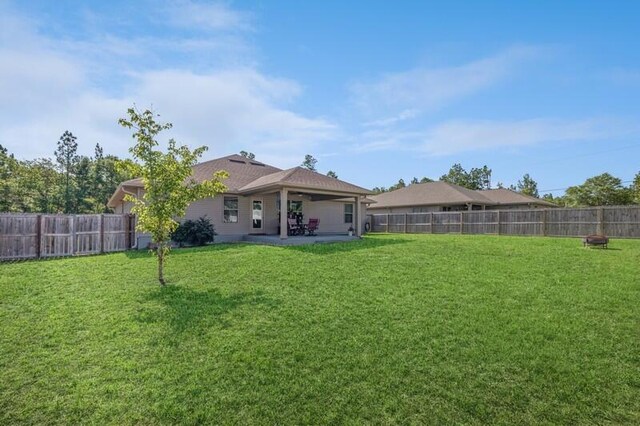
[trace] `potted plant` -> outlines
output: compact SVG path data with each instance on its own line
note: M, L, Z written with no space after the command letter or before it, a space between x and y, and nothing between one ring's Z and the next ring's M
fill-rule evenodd
M349 236L353 236L354 230L353 226L350 226L348 229L348 234Z

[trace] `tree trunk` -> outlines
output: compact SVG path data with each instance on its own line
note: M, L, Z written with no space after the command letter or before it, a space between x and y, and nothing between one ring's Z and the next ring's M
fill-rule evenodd
M157 249L158 263L158 279L160 283L163 287L166 283L164 279L163 269L164 263L164 248L163 244L159 244Z

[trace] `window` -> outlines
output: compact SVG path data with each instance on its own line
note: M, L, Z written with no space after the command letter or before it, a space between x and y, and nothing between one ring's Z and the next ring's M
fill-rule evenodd
M353 213L354 205L352 204L345 204L344 207L344 223L353 223Z
M224 197L224 208L223 219L224 223L238 223L238 197Z
M296 201L288 200L288 212L301 213L302 213L302 201Z

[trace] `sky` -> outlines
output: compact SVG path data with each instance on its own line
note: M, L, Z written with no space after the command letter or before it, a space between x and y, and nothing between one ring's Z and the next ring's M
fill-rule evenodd
M260 1L212 2L188 0L166 1L0 1L0 143L21 159L52 156L57 141L66 129L77 135L80 154L91 155L96 142L108 153L126 157L133 142L130 131L116 124L129 107L151 108L174 127L163 136L193 147L207 145L204 161L244 150L256 153L256 159L284 169L299 165L307 153L317 158L319 172L335 171L341 179L369 188L392 185L401 177L408 183L412 177L438 179L456 162L468 169L485 165L493 170L493 183L513 184L527 172L537 181L539 190L556 195L594 175L608 172L628 183L640 169L640 1L537 1L533 2L461 1Z

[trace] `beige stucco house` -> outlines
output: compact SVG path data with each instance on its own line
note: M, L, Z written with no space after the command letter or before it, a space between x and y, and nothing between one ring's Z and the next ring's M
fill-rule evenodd
M319 219L318 234L346 234L349 228L353 227L356 236L360 236L364 227L367 205L372 200L365 198L373 192L364 188L299 167L283 170L236 154L197 164L193 169L192 177L196 180L210 179L215 171L224 170L230 174L224 182L228 189L224 194L194 202L188 208L184 220L206 216L212 220L218 235L215 241L222 242L240 241L247 235L279 235L282 240L287 238L287 215L281 215L281 206L286 206L288 212L301 212L306 223L310 217ZM118 213L128 213L131 209L131 203L125 202L123 197L128 193L141 198L144 192L141 179L133 179L120 184L107 204Z
M534 208L557 207L554 204L541 199L521 194L507 189L472 190L453 184L439 181L426 183L414 184L392 191L368 197L376 202L368 208L368 214L407 213L439 212L446 211L480 210L499 209L529 209Z

